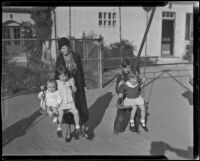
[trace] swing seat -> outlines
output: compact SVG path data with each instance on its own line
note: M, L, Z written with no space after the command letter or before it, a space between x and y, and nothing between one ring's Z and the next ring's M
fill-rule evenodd
M126 129L128 125L129 121L131 117L131 113L132 109L131 106L124 106L123 103L123 99L121 98L120 97L117 101L117 112L114 123L114 133L118 134L120 132L124 132ZM141 117L140 110L141 109L137 108L134 118L133 118L135 123L136 129L140 128L139 127L140 117ZM135 130L137 131L139 130Z
M123 98L119 98L117 101L117 104L116 105L118 109L131 109L133 107L129 106L124 106L123 102Z

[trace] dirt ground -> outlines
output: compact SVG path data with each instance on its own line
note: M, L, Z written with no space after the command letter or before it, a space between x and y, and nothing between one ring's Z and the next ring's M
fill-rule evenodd
M193 88L189 82L189 78L193 71L192 65L176 65L172 66L163 66L146 68L145 77L146 77L145 98L149 103L148 107L147 126L150 132L146 132L140 127L140 134L132 133L127 127L126 131L117 135L113 135L113 126L116 113L116 106L115 79L102 89L86 90L87 99L90 115L88 123L89 128L93 135L91 140L82 137L78 140L73 139L68 143L65 142L64 137L60 139L56 135L56 124L52 123L52 119L43 114L39 110L39 101L36 94L24 95L19 96L2 101L2 146L3 156L20 155L29 155L33 156L37 155L41 156L46 155L66 156L93 155L109 155L132 156L140 155L144 156L163 155L170 159L186 160L192 158L193 150ZM65 129L63 125L63 134L65 134Z

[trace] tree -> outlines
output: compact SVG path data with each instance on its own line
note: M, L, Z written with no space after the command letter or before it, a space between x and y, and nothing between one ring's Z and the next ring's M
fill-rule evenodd
M113 43L106 47L105 45L104 49L105 47L104 52L105 52L104 55L105 58L112 58L127 57L135 57L134 52L136 49L136 47L131 44L132 43L127 40L122 40L120 44L120 42ZM120 46L121 48L121 55L120 52Z
M42 46L45 41L51 39L52 27L53 23L52 19L51 10L54 8L49 7L46 9L38 9L36 8L31 14L31 18L33 19L35 23L33 27L34 28L37 41L36 44L36 52L34 53L34 57L41 59L42 53Z

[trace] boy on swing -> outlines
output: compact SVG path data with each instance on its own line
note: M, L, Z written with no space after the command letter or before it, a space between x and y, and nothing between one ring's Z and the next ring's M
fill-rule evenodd
M135 114L138 106L140 108L141 112L141 118L140 123L144 130L147 131L148 131L147 126L146 128L145 117L145 111L144 100L141 94L141 90L143 85L143 81L140 81L138 77L138 73L135 71L132 72L129 72L127 79L127 81L120 81L117 86L119 92L120 91L121 91L118 95L119 98L122 98L124 95L124 91L126 94L126 96L123 102L123 105L126 106L131 106L132 108L131 114L131 118L129 122L130 126L129 125L130 129L135 130L136 126L135 127L134 118Z

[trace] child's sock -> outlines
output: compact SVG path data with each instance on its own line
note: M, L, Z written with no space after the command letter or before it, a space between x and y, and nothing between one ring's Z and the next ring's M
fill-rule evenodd
M76 125L75 127L76 129L80 129L80 125Z
M131 119L130 122L131 126L135 126L134 122L135 121Z
M143 124L145 124L145 120L143 120L139 121Z
M58 125L57 130L58 131L62 130L60 125L59 127Z
M53 123L57 123L57 118L58 120L57 116L54 116Z

